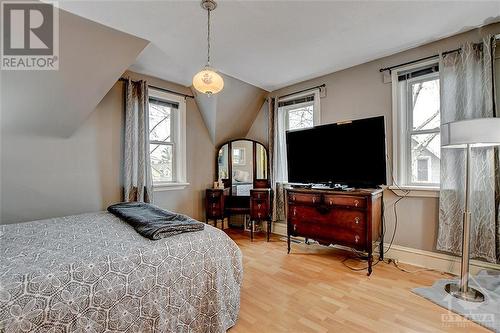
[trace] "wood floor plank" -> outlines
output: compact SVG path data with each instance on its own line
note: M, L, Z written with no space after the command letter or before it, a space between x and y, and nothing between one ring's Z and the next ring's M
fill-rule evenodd
M394 266L381 262L376 265L371 276L366 276L366 271L352 271L341 263L346 256L353 256L350 252L315 245L293 244L291 253L287 255L285 242L273 235L271 242L266 242L264 236L257 234L254 242L250 242L249 235L233 230L227 230L228 235L237 243L243 252L244 276L241 294L240 318L230 332L235 333L258 332L258 333L275 332L442 332L489 332L488 330L470 321L464 326L447 326L442 323L441 316L450 312L412 293L411 288L429 286L438 279L449 278L449 275L432 271L420 271L416 273L402 272ZM350 260L346 263L353 267L364 268L366 263ZM402 266L409 270L418 270L418 268L407 265Z

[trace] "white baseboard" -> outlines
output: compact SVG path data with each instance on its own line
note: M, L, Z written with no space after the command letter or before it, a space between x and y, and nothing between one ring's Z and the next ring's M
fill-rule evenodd
M272 233L274 233L283 236L287 236L287 224L285 223L272 222Z
M384 257L388 258L395 259L402 263L410 264L443 272L459 275L460 271L461 258L459 257L446 254L405 247L398 245L393 245ZM470 274L477 274L481 269L500 270L500 265L492 263L476 260L470 260ZM386 251L389 245L385 245Z
M392 245L389 251L385 255L385 259L394 259L401 263L404 263L425 268L458 275L460 274L460 262L462 258L446 254L401 246L399 245ZM500 270L500 265L476 260L470 260L470 270L471 274L477 274L477 272L483 269ZM284 223L273 223L273 233L284 236L287 236L287 225ZM385 244L385 250L387 252L388 244ZM377 252L374 253L376 256Z

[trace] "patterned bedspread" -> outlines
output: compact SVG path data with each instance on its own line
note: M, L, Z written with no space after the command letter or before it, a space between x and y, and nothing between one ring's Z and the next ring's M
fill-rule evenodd
M164 332L224 332L234 324L238 317L240 301L240 287L242 279L242 257L239 248L225 233L206 224L204 231L187 233L153 241L140 236L131 226L107 212L100 212L17 224L0 226L0 332Z

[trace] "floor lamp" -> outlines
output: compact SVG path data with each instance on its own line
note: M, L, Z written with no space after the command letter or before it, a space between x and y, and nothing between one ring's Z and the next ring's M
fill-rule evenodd
M471 177L470 173L471 161L471 152L473 147L483 147L500 145L500 118L481 118L475 119L452 122L441 125L441 144L443 148L455 148L466 149L465 186L465 203L463 217L462 253L460 282L446 284L445 289L451 295L462 300L473 302L480 302L484 301L484 296L480 291L468 286L469 272L469 256L471 212L470 210L471 188Z

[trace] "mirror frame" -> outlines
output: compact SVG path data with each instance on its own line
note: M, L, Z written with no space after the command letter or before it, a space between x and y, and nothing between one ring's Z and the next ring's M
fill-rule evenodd
M228 145L228 176L227 180L223 180L225 189L229 187L230 195L232 197L232 172L233 166L232 160L233 156L232 147L232 143L236 141L247 141L252 142L253 182L254 189L257 183L264 183L268 185L263 187L269 187L270 182L269 177L270 172L269 157L269 152L267 147L261 142L252 139L242 138L238 138L236 139L229 140L221 144L217 148L215 157L216 171L216 181L218 181L219 171L219 165L218 161L219 151L226 145ZM257 144L260 144L264 149L266 156L267 163L266 164L266 170L267 178L260 179L255 177L257 176L256 150ZM256 186L262 188L263 186Z

